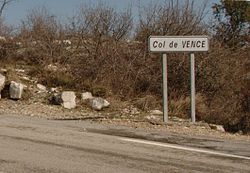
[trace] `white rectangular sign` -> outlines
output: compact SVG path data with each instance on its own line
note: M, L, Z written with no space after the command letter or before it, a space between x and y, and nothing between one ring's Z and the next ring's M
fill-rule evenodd
M208 37L206 36L150 36L149 39L149 50L152 52L163 52L161 53L168 52L204 52L209 50L209 46Z

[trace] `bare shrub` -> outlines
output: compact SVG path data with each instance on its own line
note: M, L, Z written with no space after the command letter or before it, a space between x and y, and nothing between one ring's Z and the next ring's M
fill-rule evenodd
M231 131L235 131L242 130L246 132L250 130L249 127L249 118L250 114L249 109L249 78L247 77L249 74L249 68L247 68L250 64L248 56L249 56L249 49L229 49L219 48L215 45L207 56L203 56L198 59L198 67L199 71L197 73L197 85L198 91L204 93L206 97L208 107L210 111L203 119L204 119L208 122L223 124L227 130Z
M130 34L132 27L133 21L131 11L131 9L128 9L123 12L118 12L113 8L106 5L102 3L100 3L96 5L89 5L85 4L81 6L78 12L79 13L70 20L72 20L71 24L69 28L73 33L77 32L79 34L78 35L90 37L95 41L97 40L102 41L98 39L105 38L112 38L112 39L117 41L125 38Z
M13 29L5 23L4 19L2 18L0 18L0 36L9 37Z
M60 69L55 71L50 70L42 67L43 66L36 65L38 66L32 66L34 67L30 69L28 74L34 76L35 76L38 78L38 82L46 86L51 87L61 87L65 89L74 89L75 87L75 83L74 79L70 73L66 71Z
M216 40L220 42L222 46L234 48L249 45L250 21L250 3L246 1L245 1L226 0L228 1L221 1L213 5L213 12L215 19L214 23L211 28L214 30Z
M133 105L140 109L140 110L147 111L148 111L159 108L160 104L160 102L158 98L158 97L151 95L146 95L146 96L136 99L133 101Z
M21 33L19 35L19 39L23 45L24 48L26 48L25 52L22 57L28 62L32 64L39 64L44 65L59 62L63 62L67 57L69 53L65 50L62 43L64 38L63 28L59 22L54 15L50 14L50 12L44 7L40 8L34 9L26 16L26 19L22 21L21 29Z
M173 117L173 116L182 118L186 118L189 119L190 117L190 97L181 96L178 98L174 98L169 101L169 115ZM207 115L209 110L206 104L206 99L201 93L197 93L196 96L196 118L199 120L203 120L204 116L206 116Z
M86 6L80 10L80 14L73 19L75 19L71 26L71 33L75 33L80 39L78 49L81 53L82 52L78 59L74 59L77 71L73 73L85 80L88 79L94 82L98 81L100 83L110 87L116 91L115 93L122 95L138 95L148 93L153 93L161 96L161 65L159 59L156 57L154 58L147 53L147 44L132 42L128 44L124 40L129 33L132 26L132 19L130 10L120 13L117 12L112 8L101 5L92 7ZM174 22L178 14L180 22L170 29L175 31L179 26L179 34L189 34L189 32L184 33L183 27L192 33L202 32L201 23L202 16L195 15L192 3L188 3L182 7L172 1L172 5L166 3L164 7L156 6L155 9L162 18L157 22L159 27L151 32L158 32L163 29L167 30L168 23L167 22L170 21ZM145 27L142 20L137 30L142 30L147 28L148 26ZM165 23L165 25L161 22L166 14L168 19ZM123 33L121 37L117 37L117 33ZM151 21L150 20L150 26L157 24ZM183 26L182 22L186 23L189 27ZM169 10L173 11L167 14L164 12ZM193 23L192 28L187 24ZM156 13L154 17L157 18Z
M70 34L75 38L76 46L74 49L74 59L72 59L71 64L73 65L72 72L76 77L80 86L87 86L90 80L93 85L103 85L107 87L116 88L118 91L121 86L119 81L123 79L124 64L128 63L128 59L132 59L131 55L125 52L127 47L125 49L126 44L125 40L131 31L133 18L132 20L131 10L127 10L123 12L117 12L112 8L102 4L99 4L95 6L86 5L81 7L77 15L73 19L73 23L68 28Z
M148 52L147 43L149 35L199 35L207 33L205 25L203 22L203 19L205 15L205 10L206 4L203 4L197 11L194 6L194 1L187 1L183 4L178 1L169 0L171 1L166 1L162 4L150 4L149 6L142 8L140 13L139 24L137 25L135 39L141 41L141 48L142 54L141 61L144 63L143 59L152 59L150 60L146 60L150 63L143 65L150 69L149 73L144 73L140 76L138 81L139 87L145 90L145 88L152 93L160 96L162 92L161 83L161 63L160 56L150 55ZM188 91L189 83L188 79L189 73L189 63L186 54L168 54L168 67L169 89L170 93L176 93L176 95L182 95L186 96ZM146 75L147 80L144 79Z
M4 19L0 18L0 50L0 59L1 63L6 62L8 60L13 56L13 52L15 51L16 47L14 43L14 41L11 36L13 31L13 28L9 26L5 23Z
M188 0L183 4L178 1L170 0L162 4L158 4L145 7L139 18L139 22L135 31L135 37L131 39L131 31L133 27L133 18L130 9L120 12L103 4L82 6L79 10L77 15L71 19L70 23L65 29L56 18L44 8L32 10L22 23L20 32L15 41L20 41L21 45L14 47L7 43L1 46L1 57L14 57L18 60L22 59L26 65L31 64L35 67L29 73L38 77L40 82L48 86L55 87L60 86L71 89L92 91L96 96L107 97L111 93L123 101L135 98L132 103L142 110L148 110L161 107L162 85L162 67L160 55L149 53L147 41L149 35L195 35L208 34L203 21L205 5L198 10L194 9L194 0ZM212 47L208 53L196 54L196 82L197 94L196 98L197 104L196 108L198 120L204 120L210 123L223 124L227 130L232 131L242 130L246 132L250 132L249 69L249 50L246 46L239 49L225 49L213 38L211 42ZM170 115L187 118L190 112L189 87L189 60L186 53L168 55L168 78ZM55 71L44 68L51 64L57 67ZM71 46L64 44L65 39L70 39ZM5 26L0 23L0 33L4 31Z
M147 41L147 38L151 35L183 35L204 34L206 31L204 27L203 19L206 13L205 12L206 4L203 4L200 8L195 8L193 0L188 0L183 4L178 1L180 0L174 1L176 0L170 0L165 2L162 4L151 4L147 7L141 10L141 13L138 26L136 32L136 39L138 40ZM200 9L196 11L195 9Z

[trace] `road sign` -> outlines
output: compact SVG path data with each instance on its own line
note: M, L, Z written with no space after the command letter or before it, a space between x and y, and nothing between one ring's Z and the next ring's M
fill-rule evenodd
M208 43L208 37L204 36L150 36L149 39L149 50L152 52L163 52L161 53L168 52L201 52L208 51L209 46Z
M168 95L167 88L167 52L190 52L190 85L191 91L190 95L191 99L190 107L191 109L191 118L192 122L195 122L195 60L193 51L194 52L204 52L209 50L209 44L208 37L206 36L150 36L149 39L149 51L155 53L163 53L162 60L163 82L163 110L164 114L163 121L166 122L168 121L168 112L167 99Z

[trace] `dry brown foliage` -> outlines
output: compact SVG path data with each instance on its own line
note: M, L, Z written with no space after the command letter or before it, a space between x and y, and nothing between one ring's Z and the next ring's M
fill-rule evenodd
M184 5L178 0L171 0L163 2L165 4L157 4L153 3L146 7L142 8L140 13L139 23L136 30L136 40L147 41L147 38L151 35L195 35L193 34L201 35L206 33L206 29L204 28L203 21L205 14L206 3L205 3L197 8L197 4L195 7L194 4L195 2L192 0L185 1Z
M169 35L198 35L207 33L206 28L203 23L203 7L198 12L194 8L193 0L182 5L177 1L170 0L163 5L156 5L145 8L146 10L140 14L140 20L136 28L135 37L131 38L131 29L133 25L133 20L130 9L120 12L104 5L81 7L77 15L73 17L67 27L63 27L57 19L44 8L31 11L22 24L21 31L14 40L23 44L8 50L3 57L12 57L16 63L22 59L22 63L36 65L31 74L39 77L40 81L49 86L61 85L63 87L81 91L85 90L91 91L98 96L117 96L123 100L138 100L134 103L143 110L160 107L162 91L161 55L148 53L147 37L152 34ZM241 130L245 132L250 132L249 101L250 96L249 87L249 48L233 49L227 49L220 46L215 39L211 39L212 48L208 53L196 54L196 72L197 98L197 118L212 123L223 124L229 132ZM170 111L172 116L189 117L189 63L188 54L168 54L168 71ZM48 65L56 66L58 70L53 71L46 69ZM72 45L65 45L62 40L71 40Z

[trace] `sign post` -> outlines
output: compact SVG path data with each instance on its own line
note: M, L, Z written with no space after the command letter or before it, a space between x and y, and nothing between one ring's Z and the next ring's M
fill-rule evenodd
M196 121L195 110L195 60L194 53L190 53L190 86L191 90L190 97L191 95L190 100L191 106L190 104L191 112L191 121L194 123Z
M195 60L193 51L194 52L205 52L209 50L209 46L208 37L206 36L150 36L149 39L149 50L150 52L159 53L163 53L162 59L163 75L163 108L164 116L163 118L164 122L168 122L168 101L167 96L168 98L167 85L167 57L166 53L169 52L190 52L190 82L191 94L190 92L191 101L190 105L191 111L191 118L192 122L195 122L195 68Z
M168 91L167 82L167 54L163 54L162 57L162 65L163 81L163 122L167 123L168 119L168 103L167 105L168 99L168 93L167 89Z

